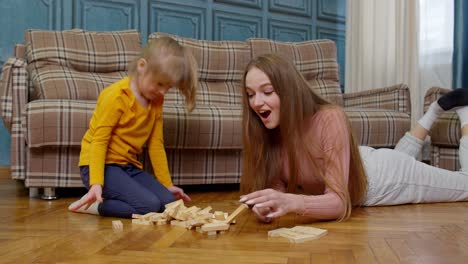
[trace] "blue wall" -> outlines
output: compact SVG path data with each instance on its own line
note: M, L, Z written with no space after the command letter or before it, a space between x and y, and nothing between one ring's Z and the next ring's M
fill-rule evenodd
M160 31L198 39L219 40L244 40L251 37L262 37L285 41L297 41L326 38L334 40L337 44L341 83L344 88L345 48L345 28L346 0L163 0L2 0L0 11L0 25L7 25L0 30L0 66L12 53L14 44L23 41L23 31L29 28L56 30L79 28L96 31L102 31L126 29L137 29L141 32L144 43L151 32ZM2 124L0 128L0 166L8 165L10 161L9 152L10 136Z

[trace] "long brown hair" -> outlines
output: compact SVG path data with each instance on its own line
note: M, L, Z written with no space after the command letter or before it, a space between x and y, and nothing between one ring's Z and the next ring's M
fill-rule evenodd
M241 192L246 193L270 187L272 180L280 176L282 165L280 154L282 148L287 151L289 162L289 181L287 187L287 191L292 193L296 191L298 176L301 172L298 158L306 156L310 162L313 171L317 173L327 186L336 192L345 205L345 210L343 214L338 220L345 220L350 216L353 205L360 205L367 189L367 178L365 174L357 145L347 118L347 123L350 141L350 151L351 157L348 185L343 187L344 183L332 184L318 165L313 153L319 151L304 142L307 142L303 127L305 118L311 117L321 109L327 107L335 107L315 93L301 74L292 63L274 54L267 54L256 57L248 64L244 73L244 80L243 85L245 90L245 78L250 69L257 68L266 74L279 97L281 106L280 115L281 124L277 128L270 130L265 127L255 112L250 108L247 93L243 91L243 173L241 179Z
M163 37L151 40L142 50L139 56L129 64L129 75L133 77L138 77L137 64L139 59L144 59L149 63L148 71L150 71L154 74L162 73L170 77L174 80L179 91L184 95L186 104L188 111L192 111L195 106L196 94L198 81L197 64L192 54L175 40L169 37Z

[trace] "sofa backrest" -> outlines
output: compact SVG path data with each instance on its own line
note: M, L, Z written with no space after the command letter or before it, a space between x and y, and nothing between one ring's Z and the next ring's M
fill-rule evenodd
M339 66L337 62L337 55L336 46L333 41L325 39L304 41L302 42L283 42L260 38L252 38L248 40L251 48L252 58L267 53L275 53L293 62L296 67L303 75L315 92L329 101L338 105L343 106L343 98L339 83Z
M149 35L149 41L164 36L172 37L189 50L193 54L198 65L199 83L199 88L197 92L197 105L200 104L216 106L231 106L235 105L239 106L241 103L241 84L244 69L250 58L250 48L247 42L233 41L212 41L191 39L159 32L156 32ZM173 89L165 95L165 103L175 103L182 104L184 101L182 96L174 89Z
M63 99L96 100L100 91L109 85L126 76L128 63L137 57L141 49L141 42L140 33L135 30L100 32L94 32L76 29L63 31L29 30L25 31L26 57L28 64L28 70L35 92L31 95L32 99Z

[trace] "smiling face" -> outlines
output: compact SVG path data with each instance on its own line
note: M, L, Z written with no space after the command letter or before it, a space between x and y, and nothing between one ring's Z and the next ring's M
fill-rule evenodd
M274 129L280 125L280 99L267 75L262 71L254 66L247 73L245 79L245 86L250 108L256 113L267 129Z

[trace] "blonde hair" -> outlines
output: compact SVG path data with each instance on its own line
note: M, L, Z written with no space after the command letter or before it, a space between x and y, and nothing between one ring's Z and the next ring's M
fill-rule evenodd
M179 91L184 95L186 106L189 112L195 108L196 93L198 81L197 64L192 54L175 40L169 37L161 37L150 41L142 50L139 56L129 64L129 75L131 76L138 77L137 64L140 59L145 59L148 63L149 66L147 71L150 71L154 74L164 74L170 77L175 83Z
M243 172L241 178L241 192L246 193L270 187L273 179L279 177L282 169L281 153L281 145L286 149L289 162L289 179L287 187L287 192L295 192L301 170L299 161L300 157L306 157L314 170L328 187L337 193L345 206L345 210L338 220L346 220L351 214L352 206L361 204L367 189L367 180L358 148L355 142L349 121L346 117L350 142L350 164L348 187L344 183L332 184L318 164L313 154L320 150L308 144L302 128L305 118L310 117L325 107L335 107L315 93L301 74L292 63L274 54L267 54L255 58L248 64L244 73L244 81L243 85L245 90L245 78L249 70L255 67L264 72L267 76L280 99L281 107L280 117L281 125L273 130L266 129L256 113L250 108L247 93L243 91Z

